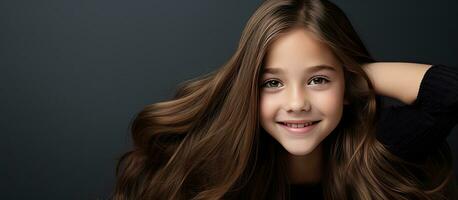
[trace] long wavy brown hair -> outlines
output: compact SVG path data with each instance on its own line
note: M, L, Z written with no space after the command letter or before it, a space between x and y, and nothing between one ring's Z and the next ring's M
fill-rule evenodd
M180 84L173 99L148 105L136 115L131 127L134 148L121 156L116 169L117 179L112 198L117 200L136 199L288 199L290 187L286 169L285 149L261 127L259 121L259 77L269 45L283 34L295 27L301 27L312 32L333 51L343 65L346 85L345 94L350 103L344 109L343 117L334 131L323 141L326 161L326 174L322 181L325 199L436 199L457 198L452 193L456 189L453 176L451 151L445 142L429 155L423 164L408 162L393 154L374 137L381 106L369 78L361 68L362 64L375 61L368 52L343 11L330 1L310 0L269 0L262 3L248 21L242 33L237 49L231 58L217 70Z

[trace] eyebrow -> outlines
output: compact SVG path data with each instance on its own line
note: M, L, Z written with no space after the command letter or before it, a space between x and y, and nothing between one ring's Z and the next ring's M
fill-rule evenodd
M317 65L309 67L304 72L311 73L324 70L332 71L336 72L337 71L336 68L328 65ZM283 72L283 70L279 68L265 68L262 70L262 74L282 74Z

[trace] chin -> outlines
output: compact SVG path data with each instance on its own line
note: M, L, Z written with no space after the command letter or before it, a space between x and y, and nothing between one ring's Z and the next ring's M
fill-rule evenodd
M292 155L297 156L302 156L310 154L315 148L315 146L311 147L303 147L305 146L300 147L294 146L296 147L290 147L288 148L284 146L284 147L286 150L287 151Z

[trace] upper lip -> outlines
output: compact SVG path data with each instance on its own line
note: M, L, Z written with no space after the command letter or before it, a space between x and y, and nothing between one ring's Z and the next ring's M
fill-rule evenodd
M299 124L318 121L320 120L287 120L285 121L279 121L282 123L292 123Z

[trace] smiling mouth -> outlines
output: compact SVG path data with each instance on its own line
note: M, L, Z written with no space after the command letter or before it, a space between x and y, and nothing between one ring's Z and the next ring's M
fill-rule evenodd
M310 124L311 125L305 126L303 127L306 127L311 126L315 124L316 124L322 120L318 120L320 121L315 121ZM282 125L287 126L287 124L288 123L282 122L277 122L277 123ZM289 127L294 128L294 127L288 126ZM300 127L296 127L297 128L302 128Z
M316 127L316 123L317 125L321 120L317 121L315 121L310 125L302 127L292 127L285 124L287 123L280 122L276 122L279 124L289 132L291 132L292 135L301 135L301 136L307 133L308 133Z

